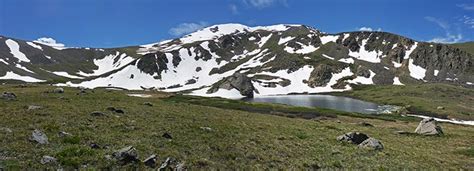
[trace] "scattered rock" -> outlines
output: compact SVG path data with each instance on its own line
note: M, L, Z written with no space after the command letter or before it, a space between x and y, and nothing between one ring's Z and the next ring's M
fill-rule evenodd
M15 93L11 92L3 92L2 97L4 100L16 100L17 97Z
M27 108L28 111L34 110L38 110L43 108L40 106L33 105L29 105Z
M365 127L375 127L371 124L366 122L362 122L358 124Z
M144 102L143 105L149 106L153 106L154 105L150 102Z
M161 136L164 138L168 139L172 139L172 137L169 133L165 133Z
M58 134L59 137L67 137L72 136L72 134L62 131L61 130Z
M53 91L53 93L57 93L61 94L64 93L64 89L59 87L57 89L56 87Z
M90 143L92 144L89 144L89 147L92 149L100 149L101 148L98 144L94 143Z
M423 135L442 135L443 133L442 129L441 127L437 125L437 121L433 118L426 118L421 121L415 131L415 133Z
M439 106L438 105L437 110L443 110L446 109L442 106Z
M124 114L126 112L124 110L120 109L116 109L115 112L120 114Z
M113 158L117 160L120 165L124 165L130 163L139 161L138 156L137 150L132 146L128 146L128 147L123 148L114 152L112 155Z
M12 133L13 132L10 128L2 127L1 129L0 127L0 131L8 133Z
M126 112L124 110L115 108L116 107L108 107L107 110L110 111L121 114L124 114Z
M384 148L383 144L378 140L373 138L369 138L367 139L358 145L360 147L366 148L370 148L376 150L382 150Z
M405 131L395 131L396 134L405 135L407 135L412 134L412 133Z
M151 156L147 158L143 161L144 165L149 167L154 168L156 167L157 157L156 155L151 155Z
M92 116L98 117L105 116L105 114L99 111L95 111L90 114Z
M40 162L41 164L46 165L44 164L56 163L57 161L57 159L53 157L49 156L43 156Z
M338 137L337 138L338 141L342 141L349 142L355 144L359 144L363 142L364 141L370 137L365 134L357 132L350 132L348 133L347 133Z
M208 132L212 131L212 128L208 127L201 127L199 128L205 131L210 131Z
M161 165L159 169L157 170L171 170L182 171L186 170L184 163L185 162L178 162L176 159L168 157Z
M36 142L40 144L46 144L50 143L48 141L48 137L41 131L37 129L35 129L32 133L32 137L31 135L30 140Z

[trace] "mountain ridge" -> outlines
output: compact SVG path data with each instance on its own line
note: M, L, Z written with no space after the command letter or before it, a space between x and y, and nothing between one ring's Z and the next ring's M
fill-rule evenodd
M211 26L179 38L150 44L117 48L68 48L60 50L41 44L0 36L0 82L14 78L29 82L34 79L63 86L83 86L91 88L101 86L113 86L131 89L153 88L171 92L185 92L202 96L240 97L258 95L269 95L295 93L315 93L350 90L351 84L376 84L376 85L432 83L440 82L471 87L474 80L472 63L473 55L450 45L423 42L387 32L369 32L365 31L334 33L324 33L312 27L301 25L282 25L250 27L239 24L224 24ZM18 48L2 43L9 40L17 42ZM32 58L30 62L22 61L24 59Z

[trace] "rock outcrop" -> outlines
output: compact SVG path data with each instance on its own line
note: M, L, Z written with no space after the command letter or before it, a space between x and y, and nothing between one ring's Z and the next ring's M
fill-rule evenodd
M252 81L250 78L245 75L238 72L237 72L232 75L233 76L228 77L217 83L213 88L209 89L208 94L216 92L221 88L229 90L234 89L238 90L242 96L243 96L251 98L254 96L255 87L253 86Z

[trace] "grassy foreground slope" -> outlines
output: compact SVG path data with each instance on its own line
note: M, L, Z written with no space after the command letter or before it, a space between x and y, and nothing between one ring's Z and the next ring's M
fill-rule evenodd
M406 106L409 111L414 114L433 116L443 118L452 118L470 120L474 120L474 89L465 88L458 86L443 84L421 84L419 85L414 85L398 86L394 85L386 86L376 86L368 85L358 86L354 88L354 91L350 91L337 93L331 93L331 94L347 96L356 98L381 104L389 104L401 106ZM438 107L442 107L442 109L438 109Z
M252 169L275 168L354 168L358 169L369 168L375 169L384 168L455 168L474 169L474 127L448 124L441 124L446 135L439 137L410 136L395 134L396 130L414 131L419 121L391 121L343 116L329 117L325 116L309 119L292 118L198 105L176 100L130 97L123 91L95 90L84 95L77 95L78 89L66 88L65 94L43 93L55 87L37 86L23 88L9 85L0 87L0 92L7 91L14 92L19 96L16 101L0 100L0 168L41 168L46 167L59 168L58 164L43 165L39 163L43 154L58 158L61 167L68 168L86 167L91 168L104 168L117 167L116 163L104 157L117 149L131 145L137 148L141 160L155 153L160 164L167 157L172 157L185 162L186 168L245 168ZM381 151L361 149L354 145L337 142L335 137L350 131L360 131L383 142L385 149ZM43 130L48 136L50 141L49 145L38 145L27 140L34 129ZM125 110L125 114L118 114L105 110L111 106ZM43 109L29 111L24 107L28 105L43 105ZM103 111L106 117L94 117L89 114L94 111ZM74 135L69 138L57 137L60 130ZM91 142L107 148L92 149L88 146ZM368 122L375 127L362 127L359 122ZM165 132L171 134L173 139L169 140L162 137ZM146 102L151 102L153 106L142 105ZM140 164L128 167L146 167ZM8 132L3 128L9 128L13 132ZM200 127L210 127L210 131ZM213 102L217 99L208 99Z

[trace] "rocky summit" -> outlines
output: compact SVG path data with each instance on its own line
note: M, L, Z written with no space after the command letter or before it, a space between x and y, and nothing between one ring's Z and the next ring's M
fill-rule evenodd
M63 85L89 88L102 87L117 87L136 90L147 89L157 89L168 92L184 92L195 95L234 98L293 93L317 93L349 90L355 85L402 85L422 83L445 83L469 87L473 86L474 78L473 55L452 45L431 43L419 41L391 33L376 31L364 31L329 34L314 28L302 25L280 25L251 27L239 24L223 24L207 27L180 38L146 45L140 45L121 48L56 48L44 44L0 36L0 82L42 82Z

